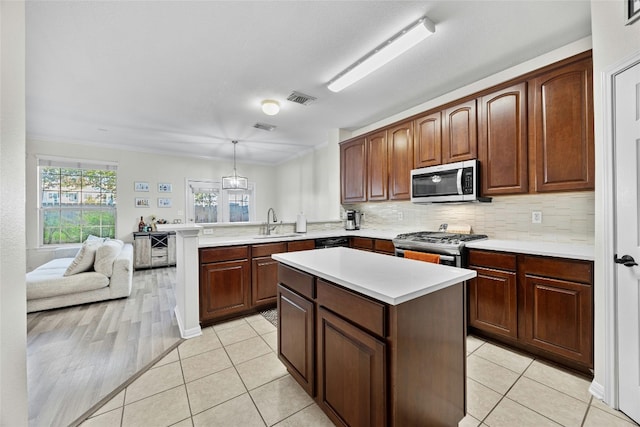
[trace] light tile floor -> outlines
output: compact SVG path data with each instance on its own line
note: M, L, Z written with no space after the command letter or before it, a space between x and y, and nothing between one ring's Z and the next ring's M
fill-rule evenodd
M333 425L313 401L291 377L276 357L277 341L276 328L260 315L254 315L203 329L203 336L184 342L101 408L81 425L86 427L107 426L175 426L180 427L197 426L269 426L288 427ZM461 427L476 426L536 426L637 426L620 412L612 410L588 393L589 381L536 360L470 336L467 340L468 365L467 416L460 423Z

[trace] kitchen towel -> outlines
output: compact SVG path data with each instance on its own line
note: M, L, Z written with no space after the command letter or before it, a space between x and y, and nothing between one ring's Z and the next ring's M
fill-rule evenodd
M440 255L436 254L427 253L405 250L404 253L404 257L408 259L412 259L417 260L434 263L440 263Z
M306 233L307 229L306 219L303 213L299 213L297 217L296 228L296 232L299 233Z

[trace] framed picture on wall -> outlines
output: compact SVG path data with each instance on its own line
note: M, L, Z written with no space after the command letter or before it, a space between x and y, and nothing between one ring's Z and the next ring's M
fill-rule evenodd
M147 182L136 181L135 183L134 181L134 190L137 192L148 192L149 190L149 183Z
M150 207L150 203L149 198L135 198L135 207L138 208L148 208Z
M640 18L640 0L625 0L626 17L627 21L626 20L626 25L630 25L636 21Z
M161 208L170 208L172 205L171 199L169 198L158 198L158 207Z
M170 183L158 183L158 192L168 193L172 192L172 184Z

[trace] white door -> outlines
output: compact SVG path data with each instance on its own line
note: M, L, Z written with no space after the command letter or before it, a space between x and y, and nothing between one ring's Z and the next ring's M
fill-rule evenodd
M636 62L634 66L617 75L614 81L614 134L616 197L616 246L617 258L616 262L617 304L619 388L619 409L639 423L640 421L640 266L633 265L640 262L640 64Z

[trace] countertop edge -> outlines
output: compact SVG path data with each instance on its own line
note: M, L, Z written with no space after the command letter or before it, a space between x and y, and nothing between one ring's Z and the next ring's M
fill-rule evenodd
M595 261L595 255L593 245L534 241L505 240L495 239L488 239L469 243L464 246L469 249L481 249L532 255L555 257L572 259L590 261Z

